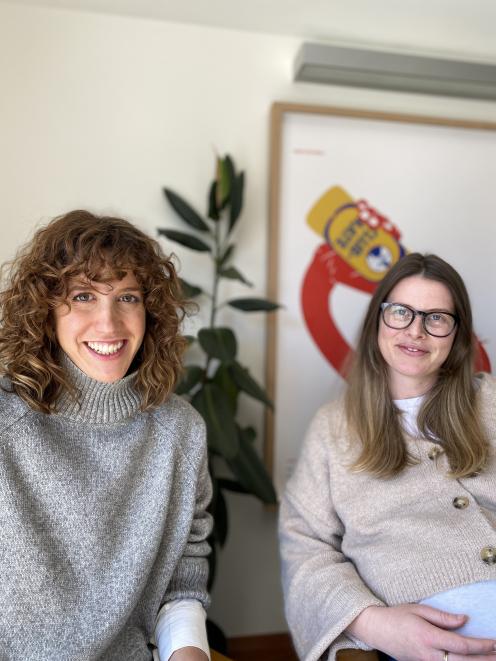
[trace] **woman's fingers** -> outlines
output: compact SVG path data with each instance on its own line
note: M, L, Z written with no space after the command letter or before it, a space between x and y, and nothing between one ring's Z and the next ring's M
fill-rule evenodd
M474 638L461 635L453 632L445 631L438 639L441 644L441 649L449 652L449 660L456 661L455 656L463 657L464 658L468 656L472 659L474 655L487 655L496 653L496 641L490 639Z
M462 614L454 614L428 606L420 605L412 605L412 612L439 628L446 629L454 629L462 626L467 621L467 616Z
M448 655L448 661L491 661L495 658L494 653L485 654L481 655L480 654L474 655L461 655L450 653ZM437 657L436 661L443 661L444 655L444 651L440 650Z
M415 605L414 610L415 614L421 617L437 628L431 630L432 637L430 642L440 653L438 661L442 661L445 649L449 654L449 661L458 661L467 657L473 661L481 655L483 659L496 652L496 641L491 639L474 638L465 636L448 630L455 629L463 625L468 618L464 615L451 613L425 606Z

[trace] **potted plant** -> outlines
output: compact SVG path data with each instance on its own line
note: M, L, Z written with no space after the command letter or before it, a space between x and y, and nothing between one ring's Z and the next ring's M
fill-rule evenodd
M234 331L218 322L220 309L227 305L241 313L272 312L278 308L278 304L262 298L249 297L221 299L222 281L235 280L247 287L253 286L233 263L235 248L233 234L242 211L245 172L237 172L232 158L227 155L216 159L216 174L208 189L207 213L204 217L179 195L168 188L164 188L166 199L189 231L164 228L158 230L159 234L192 250L205 253L212 262L212 280L209 288L181 279L185 298L199 300L209 307L209 324L198 331L198 335L187 339L201 349L202 360L187 364L183 376L176 389L177 393L187 398L203 417L206 422L210 472L213 484L213 495L210 510L214 518L214 527L210 540L212 551L210 558L210 587L215 577L217 552L225 543L228 532L228 513L224 492L231 491L253 495L266 504L276 504L276 496L271 479L255 447L256 432L252 426L241 426L238 417L239 400L241 392L272 408L272 404L265 391L252 376L247 368L238 361L238 340Z

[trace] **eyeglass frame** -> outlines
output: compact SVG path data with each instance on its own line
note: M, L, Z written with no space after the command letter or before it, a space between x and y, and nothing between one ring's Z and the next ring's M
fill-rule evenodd
M449 337L455 330L458 324L458 318L455 314L447 312L443 310L432 310L428 312L415 309L405 304L394 302L384 302L380 304L381 314L381 318L386 326L395 330L404 330L412 325L417 316L421 316L422 320L422 327L426 333L433 337L442 338ZM445 335L435 335L426 328L426 317L434 313L439 313L451 317L454 321L453 327L449 333ZM412 312L413 316L409 323L405 326L398 328L389 325L385 319L385 310L394 305L396 305L407 309Z

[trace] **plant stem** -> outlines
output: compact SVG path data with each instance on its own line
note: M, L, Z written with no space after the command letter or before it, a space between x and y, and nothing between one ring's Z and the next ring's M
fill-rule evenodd
M215 230L214 237L215 243L214 266L214 279L212 291L213 291L212 298L210 322L210 328L213 328L215 324L215 319L217 311L217 302L219 279L220 239L220 230L219 226L221 221L220 219L215 222Z
M220 219L215 222L214 242L214 255L212 259L214 264L213 285L212 289L211 304L210 322L209 326L211 329L215 327L215 322L217 310L217 303L219 280L220 280L219 273L220 249L220 228L219 226L221 221ZM207 378L211 361L211 357L207 355L207 359L205 369L205 374Z

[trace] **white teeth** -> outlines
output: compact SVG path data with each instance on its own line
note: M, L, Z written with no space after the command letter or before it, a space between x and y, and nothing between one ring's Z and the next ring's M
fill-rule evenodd
M109 355L115 353L121 349L124 344L123 340L115 343L91 342L87 342L88 346L97 353L105 355Z

